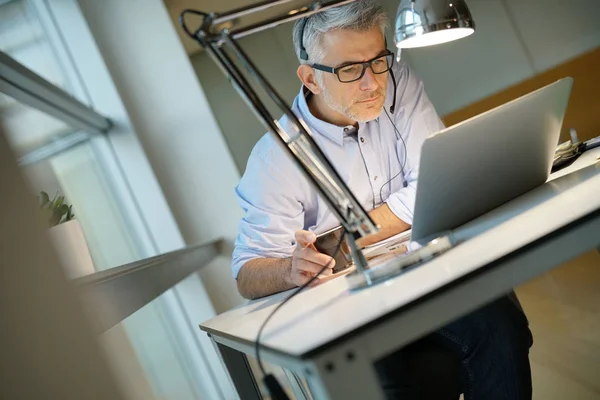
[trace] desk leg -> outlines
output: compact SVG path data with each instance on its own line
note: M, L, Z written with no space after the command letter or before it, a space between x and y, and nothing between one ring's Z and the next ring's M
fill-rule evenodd
M376 374L373 361L360 351L358 347L351 347L330 352L314 360L312 365L304 373L314 399L336 400L355 399L384 400L384 394Z
M301 378L298 374L289 370L285 368L282 368L285 374L294 395L295 400L314 400Z
M220 357L228 372L236 390L241 400L262 400L263 398L247 358L245 354L216 342L213 339L212 341Z

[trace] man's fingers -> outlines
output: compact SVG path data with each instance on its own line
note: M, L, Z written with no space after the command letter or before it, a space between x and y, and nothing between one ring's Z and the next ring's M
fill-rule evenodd
M324 276L330 276L336 261L329 256L318 252L314 246L316 236L312 231L296 231L295 237L297 242L297 246L293 256L293 272L296 276L296 284L301 285L305 284L315 275L320 273ZM312 282L310 286L315 286Z
M297 244L301 247L308 247L313 244L316 240L317 237L316 234L310 231L302 230L300 230L295 232L295 237Z
M297 286L305 285L309 282L310 282L313 277L313 274L298 272L296 277L294 281L295 282ZM320 278L316 278L307 286L309 287L313 287L317 286L322 283Z
M311 248L306 248L302 249L299 249L295 251L294 255L298 260L302 260L322 266L327 266L327 268L333 268L335 265L335 260L331 257L327 255L320 253L316 251Z
M318 273L323 269L324 265L325 264L318 264L314 263L304 260L298 260L296 266L296 270L304 272L309 273L312 275L314 275ZM332 267L328 267L324 269L327 270L331 268Z
M312 279L313 275L311 274L301 273L303 272L298 271L294 280L294 282L297 286L301 286L306 284ZM317 280L319 279L315 279L315 281Z

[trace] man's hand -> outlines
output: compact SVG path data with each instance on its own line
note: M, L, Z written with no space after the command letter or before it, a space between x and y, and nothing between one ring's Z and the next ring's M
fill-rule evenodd
M314 233L309 231L299 230L295 234L297 245L292 257L292 264L289 278L289 282L297 286L305 284L326 266L321 276L330 276L335 265L335 260L329 256L318 252L314 245L317 237ZM317 278L310 286L315 286L319 284L319 280Z
M321 276L331 276L335 261L329 256L318 252L315 247L316 235L308 231L297 231L295 237L297 244L292 257L280 258L259 258L248 260L240 270L237 277L238 290L245 298L252 299L263 297L275 293L291 289L306 283L326 266ZM319 279L315 279L310 286L315 286L323 282Z
M361 238L357 242L358 246L362 248L364 247L378 242L405 231L411 228L411 226L400 219L390 210L388 205L385 202L384 204L372 210L369 215L377 225L379 225L380 229L378 233Z

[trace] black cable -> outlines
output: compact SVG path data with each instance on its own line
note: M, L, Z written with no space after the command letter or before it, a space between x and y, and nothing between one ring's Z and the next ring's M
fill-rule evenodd
M307 23L308 19L308 17L303 18L301 22L300 36L299 40L300 52L300 58L305 61L308 61L309 56L308 55L304 46L304 41L303 37L306 23Z
M393 95L392 104L390 108L390 113L393 115L395 111L396 101L397 84L392 68L390 68L389 71L390 77L392 78L393 84ZM387 40L386 42L386 49L387 47ZM392 67L393 65L393 58L392 60Z
M379 196L380 194L380 200L383 204L382 192L384 187L401 174L404 174L404 170L406 166L407 158L407 147L405 142L393 121L385 108L383 109L391 123L394 128L398 138L402 141L404 150L404 156L400 171L381 186ZM407 186L405 178L404 180L404 187Z
M267 375L260 356L260 338L265 327L268 322L279 309L313 282L326 270L336 257L340 250L347 231L345 229L336 247L331 260L321 268L322 269L307 282L298 288L272 311L264 321L259 329L256 339L255 344L256 357L260 369L264 376L263 380L274 400L288 399L275 377L270 374Z
M190 9L186 9L181 12L179 19L180 23L180 24L187 35L196 40L196 34L192 33L188 28L185 22L185 15L187 14L200 15L204 17L205 20L209 15L210 14L204 12Z

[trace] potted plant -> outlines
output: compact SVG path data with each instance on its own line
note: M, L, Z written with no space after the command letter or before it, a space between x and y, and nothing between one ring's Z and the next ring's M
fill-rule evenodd
M39 198L40 209L49 228L49 234L50 240L54 247L68 279L72 279L96 272L95 270L83 232L79 223L74 217L72 206L65 203L65 197L57 195L51 200L47 193L42 191Z

